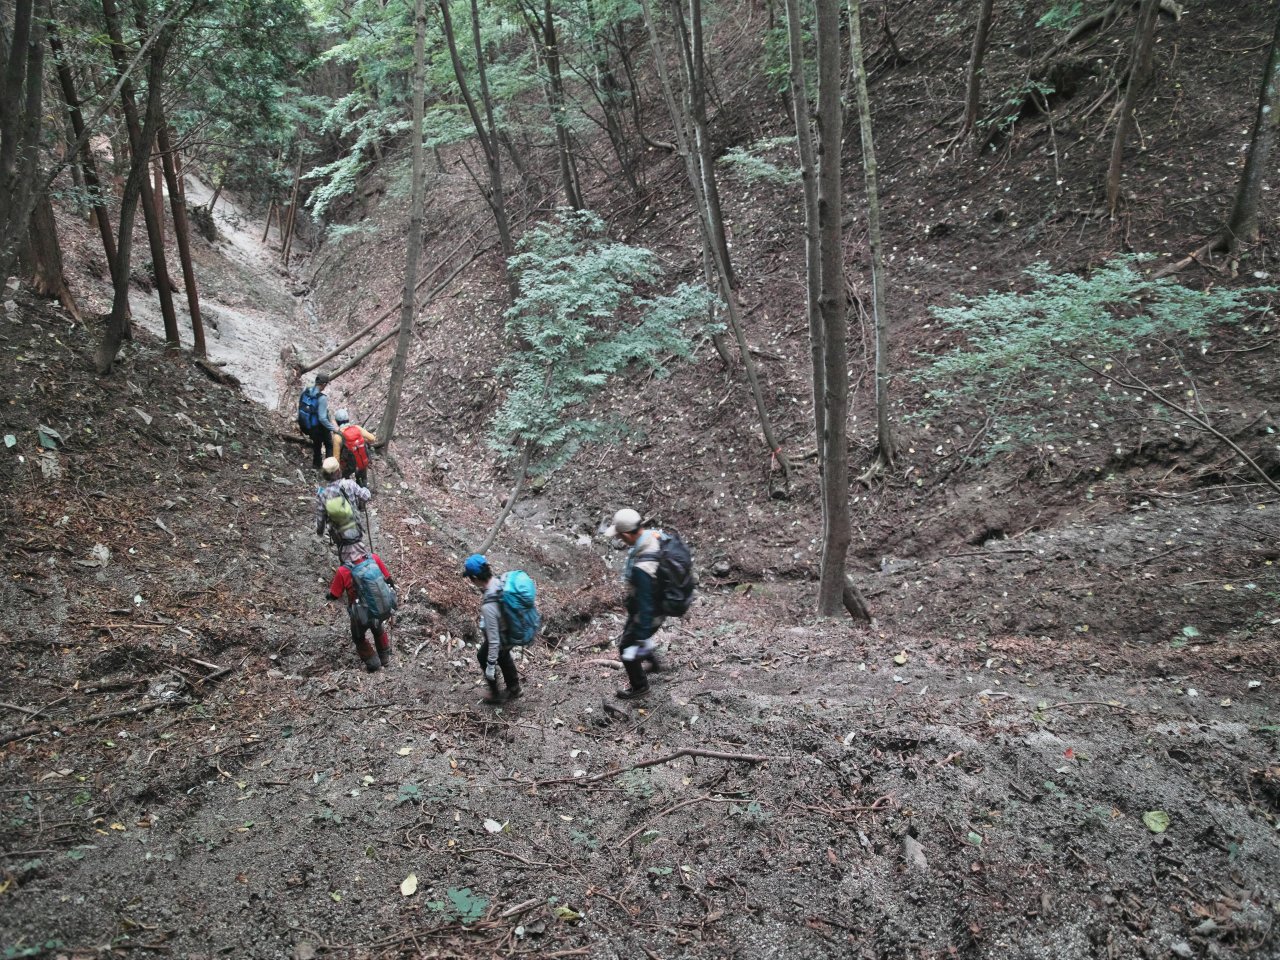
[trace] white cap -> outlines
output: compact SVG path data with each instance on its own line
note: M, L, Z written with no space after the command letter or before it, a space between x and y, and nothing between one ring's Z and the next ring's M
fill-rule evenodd
M615 537L620 533L630 533L636 531L641 526L641 515L633 509L625 508L618 511L613 518L613 524L604 532L607 537Z

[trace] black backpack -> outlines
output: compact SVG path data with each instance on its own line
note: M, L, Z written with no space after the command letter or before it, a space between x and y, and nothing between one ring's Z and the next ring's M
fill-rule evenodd
M659 538L657 589L656 604L659 613L664 616L681 617L687 613L691 605L697 582L694 572L691 553L679 534L674 531L663 531Z

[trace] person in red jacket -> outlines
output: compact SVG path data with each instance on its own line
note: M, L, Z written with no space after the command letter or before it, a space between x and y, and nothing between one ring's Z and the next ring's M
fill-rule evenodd
M336 600L345 596L348 606L352 640L369 673L391 665L393 650L390 635L390 611L395 605L394 580L378 554L361 554L352 557L337 568L327 591L328 599ZM357 582L358 570L368 559L374 563L390 596L389 609L381 616L370 607ZM373 643L368 638L372 633Z
M335 456L339 460L344 477L355 479L358 484L368 487L367 472L370 462L369 449L378 443L378 436L351 422L349 411L345 408L337 411L333 417L338 429L333 435Z

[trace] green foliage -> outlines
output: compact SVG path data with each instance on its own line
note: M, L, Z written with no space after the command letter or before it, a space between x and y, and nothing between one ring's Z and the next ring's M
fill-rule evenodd
M1053 273L1042 263L1026 271L1035 286L1028 292L989 293L978 298L962 298L960 305L932 310L943 325L962 335L966 344L938 358L915 378L928 385L933 407L923 415L935 414L943 407L980 405L993 416L992 436L1006 435L1000 442L1011 445L1054 439L1053 416L1068 418L1073 396L1081 407L1080 393L1092 396L1095 402L1088 415L1096 421L1108 419L1108 407L1142 397L1125 395L1091 370L1107 371L1121 365L1145 345L1164 337L1195 338L1205 335L1212 325L1238 323L1255 308L1251 301L1265 289L1195 291L1168 279L1152 279L1139 272L1139 258L1125 257L1112 260L1087 276ZM1043 410L1008 414L998 398L1019 396L1023 408L1039 405Z
M1046 13L1038 19L1036 25L1045 28L1055 30L1069 30L1081 16L1083 12L1083 5L1081 0L1056 0Z
M1000 112L978 121L981 126L988 127L994 126L999 132L1005 133L1019 120L1028 104L1038 104L1042 106L1047 102L1047 98L1056 91L1051 84L1037 80L1027 79L1022 82L1004 91L1001 101Z
M587 409L589 401L618 373L636 363L663 377L665 357L690 358L693 334L707 325L697 319L706 316L715 299L703 286L681 285L672 294L647 297L640 292L651 288L662 275L655 254L645 249L607 240L602 220L591 212L561 211L556 220L528 230L509 266L518 278L520 297L507 313L507 332L518 347L502 369L511 379L510 391L491 423L490 443L502 456L513 457L527 444L532 445L531 470L542 475L565 463L586 442L618 438L622 428Z
M472 892L470 888L448 888L446 892L447 901L429 901L427 907L438 912L454 914L463 924L474 922L482 918L487 910L489 901L485 898Z
M782 168L765 158L762 154L778 151L781 147L794 145L796 139L792 136L766 138L746 147L736 147L729 150L720 158L720 162L748 182L760 181L781 185L793 185L800 180L800 171L794 167Z

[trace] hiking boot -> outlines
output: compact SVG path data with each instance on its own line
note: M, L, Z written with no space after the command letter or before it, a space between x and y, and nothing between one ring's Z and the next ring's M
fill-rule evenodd
M379 658L375 655L364 661L368 673L374 673L381 669L382 664Z
M666 669L663 663L654 654L650 654L646 659L647 668L647 672L653 674L663 673Z
M490 705L501 705L506 701L507 695L500 691L495 683L490 683L485 694L482 698L482 703Z
M623 688L616 691L616 697L625 700L631 700L645 697L649 692L649 688L647 685L639 688L631 687Z
M508 688L506 692L506 698L508 701L517 699L521 697L523 692L521 685L518 684Z

